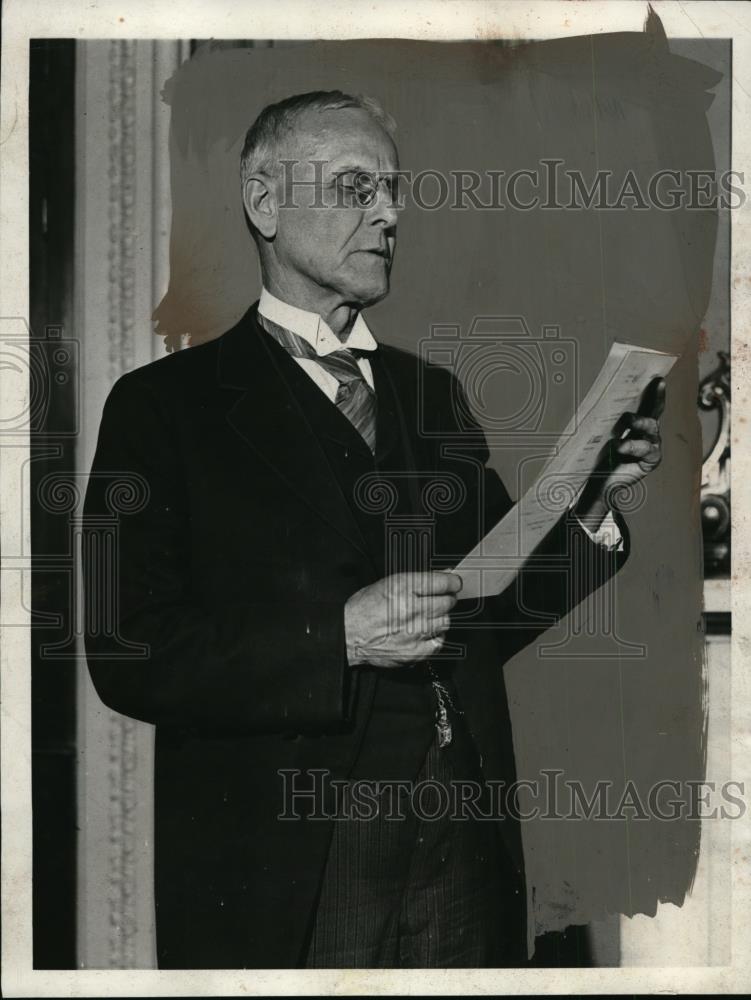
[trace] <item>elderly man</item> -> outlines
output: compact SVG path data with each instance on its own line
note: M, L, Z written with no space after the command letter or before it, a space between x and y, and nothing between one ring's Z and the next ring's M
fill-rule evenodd
M461 604L461 579L449 569L511 505L498 477L485 467L488 449L452 374L375 340L361 311L387 295L396 239L394 124L373 99L321 91L290 98L263 110L247 134L241 161L243 200L262 268L263 294L229 333L123 376L108 397L86 503L91 532L107 506L110 476L138 476L146 498L120 519L116 560L103 580L91 580L87 644L93 682L106 705L156 725L156 870L157 948L160 968L492 966L522 963L525 958L525 895L519 826L510 808L492 810L488 790L514 781L513 749L502 664L543 631L539 611L561 615L614 573L627 557L627 528L606 502L613 483L635 482L659 462L660 384L653 413L629 416L630 433L611 448L608 462L545 539L515 585L496 598ZM458 785L479 790L469 811L442 810L443 789ZM431 503L427 482L449 486L455 502ZM580 574L549 571L576 550ZM111 605L115 628L101 627L102 601ZM422 434L418 403L436 433ZM427 522L430 547L415 543ZM367 800L342 793L369 787Z

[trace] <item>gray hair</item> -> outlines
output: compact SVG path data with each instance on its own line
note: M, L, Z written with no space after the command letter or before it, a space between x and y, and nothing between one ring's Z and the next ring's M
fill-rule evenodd
M396 123L375 98L362 95L351 95L339 90L327 91L316 91L292 96L264 108L247 131L240 158L241 178L243 183L257 171L270 175L276 174L278 147L284 135L292 131L301 115L309 110L322 111L356 108L363 110L393 139L396 131Z

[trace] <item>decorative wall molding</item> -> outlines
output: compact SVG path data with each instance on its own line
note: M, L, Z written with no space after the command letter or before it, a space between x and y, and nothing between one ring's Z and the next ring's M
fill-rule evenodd
M169 193L168 110L161 100L163 84L188 54L187 42L131 40L78 42L77 50L76 251L75 284L77 334L81 341L81 384L82 432L77 457L78 472L85 475L90 468L104 400L119 375L164 354L163 340L152 333L151 313L166 285L168 271ZM155 967L153 883L153 728L106 709L93 689L79 642L80 662L78 743L79 747L79 966L87 968L146 968Z
M109 228L108 267L108 336L110 349L108 375L111 383L123 372L132 369L134 360L133 341L135 318L134 215L137 190L135 136L135 94L137 82L136 40L108 42L108 56L109 192L107 214Z
M135 91L137 80L135 41L109 41L108 51L109 73L108 102L109 141L108 255L108 320L109 362L107 374L110 384L121 374L133 368L134 353L133 346L135 320L134 209L137 193L135 146ZM136 791L139 762L139 735L134 721L111 711L107 716L108 772L108 793L107 797L109 882L107 899L109 967L131 968L136 964L138 921L134 904L138 883L136 843L137 818Z

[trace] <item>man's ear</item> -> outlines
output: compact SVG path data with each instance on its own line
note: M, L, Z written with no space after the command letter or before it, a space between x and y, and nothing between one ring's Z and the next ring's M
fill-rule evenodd
M275 186L272 179L262 174L254 174L246 179L243 185L243 201L246 212L251 223L263 237L270 240L274 238L276 234L278 221L278 207Z

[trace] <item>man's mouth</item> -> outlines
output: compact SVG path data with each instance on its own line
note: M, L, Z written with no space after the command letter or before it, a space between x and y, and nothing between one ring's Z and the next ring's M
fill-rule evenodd
M377 247L375 248L367 248L360 252L362 252L374 255L382 258L386 260L390 260L390 253L387 247Z

